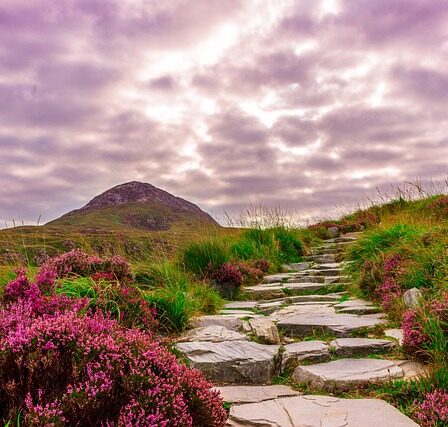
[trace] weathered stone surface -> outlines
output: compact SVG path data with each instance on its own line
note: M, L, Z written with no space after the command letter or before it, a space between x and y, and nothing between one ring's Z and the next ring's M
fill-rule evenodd
M352 314L372 314L376 313L380 311L380 309L369 302L364 300L358 299L351 299L341 303L337 304L334 306L337 312L341 313Z
M268 400L257 403L232 406L227 424L230 427L352 427L419 427L417 424L384 401L373 399L342 399L325 396L297 396Z
M258 304L258 302L256 301L234 301L229 303L225 304L223 308L226 310L251 310L255 308Z
M339 237L340 233L340 229L338 227L334 226L335 227L328 227L326 232L328 237L328 238L332 239L338 237Z
M401 346L403 343L403 330L401 329L388 329L384 331L384 335L387 337L390 337L396 339Z
M334 268L330 269L331 268L325 269L320 269L320 267L319 267L309 271L313 273L309 273L312 274L323 276L337 276L341 274L342 273L342 269L338 268Z
M403 360L399 361L396 361L397 366L404 370L404 377L407 379L411 379L423 376L428 374L428 367L422 363L410 360Z
M235 341L241 341L248 340L247 336L238 332L228 329L222 326L215 325L211 326L197 328L189 331L177 341L181 342L188 342L195 341L212 342Z
M277 371L279 346L275 345L264 345L248 341L229 341L220 343L204 342L192 342L180 343L176 345L177 349L184 354L194 368L201 370L208 379L216 383L249 384L258 384L269 383Z
M242 326L242 320L235 316L205 315L207 316L202 316L195 318L190 321L190 325L194 328L204 327L209 326L222 326L226 328L237 332L241 330Z
M227 386L215 387L214 389L220 392L222 397L225 402L231 403L236 405L240 404L261 402L262 401L284 397L301 395L301 393L296 391L289 387L284 385L269 385L265 386Z
M370 328L384 322L383 320L348 314L342 314L310 312L304 314L292 315L285 318L281 318L277 324L278 329L290 336L299 337L303 337L309 335L315 331L320 331L333 333L338 337L346 337L352 332L364 328Z
M420 300L422 296L420 291L416 288L412 288L405 292L403 296L405 304L407 308L413 308L419 305Z
M382 382L397 378L404 377L403 369L398 366L393 361L378 359L340 359L335 361L307 366L299 366L294 370L293 379L298 382L311 384L316 389L329 391L337 389L346 389L351 386L356 386Z
M245 286L244 290L251 298L258 299L270 300L271 299L280 298L286 296L283 290L283 286L278 284L276 285L258 285L246 287Z
M330 359L330 355L328 346L325 342L317 340L307 341L297 342L285 345L282 355L282 371L296 366L300 362L306 361L309 362L323 362Z
M300 305L296 304L287 306L273 313L270 317L273 321L285 321L290 318L298 315L319 314L334 315L335 311L330 302L316 305L314 304L305 303Z
M264 277L264 282L267 283L276 283L280 282L285 281L290 278L294 276L294 273L278 273L276 274L268 275Z
M298 263L293 263L287 264L283 266L286 270L293 271L300 271L308 269L311 267L311 263L309 262L300 262Z
M326 285L322 283L304 283L288 282L283 285L283 289L287 289L287 293L288 292L292 294L299 295L304 293L315 292L319 291L326 287Z
M393 341L387 340L364 338L340 338L331 342L330 346L338 356L347 356L365 355L375 353L379 353L387 351L391 349L396 345Z
M233 310L227 309L229 310L221 310L218 314L225 316L233 316L241 318L248 317L255 317L259 316L252 311L246 310Z
M270 314L282 307L285 303L282 301L272 301L274 302L261 303L258 307L259 311L263 313L264 314Z
M255 336L261 341L266 344L280 344L280 339L278 331L276 326L273 321L267 318L260 317L256 319L250 319L249 323Z
M341 275L337 275L335 276L326 276L324 279L324 283L329 284L340 284L347 283L349 280L350 279L346 276Z
M288 279L287 283L293 282L291 283L324 283L325 281L325 277L321 276L305 275L303 275L305 276Z

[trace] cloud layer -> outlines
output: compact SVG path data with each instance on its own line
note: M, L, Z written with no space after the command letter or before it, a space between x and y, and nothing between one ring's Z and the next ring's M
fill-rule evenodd
M3 0L0 5L0 223L16 218L32 223L41 213L45 222L83 204L96 194L112 186L130 180L146 181L190 200L220 217L224 211L234 213L251 203L298 209L304 215L315 214L341 203L353 201L376 187L419 177L425 179L448 176L448 25L448 3L444 0L294 0L268 2L261 0L167 0Z

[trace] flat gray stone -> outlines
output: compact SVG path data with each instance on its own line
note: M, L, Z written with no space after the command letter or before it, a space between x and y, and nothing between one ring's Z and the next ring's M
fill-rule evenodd
M354 314L373 314L382 310L372 304L368 301L359 299L351 299L335 305L335 310L341 313Z
M385 322L381 319L369 318L361 316L349 314L322 313L316 312L309 312L301 314L293 315L279 320L277 324L278 329L285 333L286 335L296 337L302 337L310 335L315 331L320 331L332 333L338 337L346 337L355 331L365 328L371 328Z
M282 307L285 303L285 301L271 301L273 302L261 303L258 307L259 311L263 313L264 314L270 314Z
M410 289L405 292L403 296L406 308L414 308L418 306L422 297L420 290L414 287L415 288Z
M297 342L285 345L282 355L282 371L294 367L299 363L304 361L316 363L319 362L324 362L330 359L329 347L325 342L317 340L307 341Z
M366 355L376 353L381 353L390 350L396 346L395 342L388 340L364 338L340 338L331 342L330 346L338 356L343 356L350 357L348 356Z
M208 315L205 316L202 316L195 318L190 321L190 325L194 328L197 328L209 326L222 326L230 330L237 331L241 331L243 323L241 319L235 316Z
M190 342L194 341L209 342L238 341L242 341L250 339L245 335L240 333L226 328L222 326L214 325L210 326L198 328L188 331L185 335L178 340L178 342Z
M291 271L302 271L310 268L311 267L311 263L309 262L300 262L298 263L293 263L287 264L283 266L286 270Z
M220 343L204 342L189 342L176 344L176 348L188 359L192 367L196 368L203 372L206 377L213 382L223 384L227 383L236 384L260 384L269 383L276 373L277 361L279 350L279 345L264 345L248 341L229 341Z
M249 323L256 338L262 342L266 344L280 344L280 337L276 326L273 321L265 317L261 317L256 319L250 319Z
M306 366L299 366L294 370L293 379L298 382L311 384L314 389L330 391L337 389L346 389L353 386L360 386L388 381L392 379L400 378L404 376L404 370L392 361L380 359L338 359L330 362Z
M275 274L264 276L264 282L267 283L275 283L284 281L294 276L295 273L277 273L279 274Z
M301 393L292 389L293 388L283 385L268 385L266 386L226 386L216 387L213 389L220 392L222 397L225 402L236 404L254 403L277 398L300 395Z
M288 279L286 283L324 283L325 281L325 277L321 276L307 275L303 275L305 276Z
M246 287L245 286L244 290L251 298L268 300L278 298L284 297L286 295L283 291L283 286L279 284L274 285L258 285Z
M356 427L418 427L418 425L395 408L382 400L372 399L342 399L325 396L308 396L298 396L267 400L257 403L237 405L231 407L227 426L232 427Z
M397 340L400 346L401 345L403 344L403 330L401 329L388 329L384 331L384 335L387 337L393 338Z
M252 311L246 310L239 310L237 309L233 310L229 309L227 310L222 310L218 313L221 315L228 316L235 316L240 318L243 317L253 317L257 315Z
M223 309L228 310L251 310L258 306L258 302L256 301L234 301L224 305Z

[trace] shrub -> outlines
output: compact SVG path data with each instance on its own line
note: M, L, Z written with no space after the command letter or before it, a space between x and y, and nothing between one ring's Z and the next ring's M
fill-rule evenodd
M217 270L225 263L229 261L230 257L227 245L223 241L216 239L209 239L198 242L193 242L185 248L182 254L182 262L186 270L201 277L205 277L209 271L213 271Z
M36 317L30 303L21 300L0 312L0 415L4 420L15 419L21 413L26 425L110 426L114 425L171 426L223 426L226 418L218 393L210 390L211 385L197 372L178 364L175 357L153 340L148 332L123 328L115 321L107 318L100 312L82 315L74 310Z
M264 259L258 259L253 262L253 267L259 270L263 273L267 273L268 272L270 268L270 264L268 260Z
M448 425L448 394L447 390L437 389L426 394L422 403L414 402L413 413L422 427L443 427Z
M243 282L243 275L240 270L237 266L230 263L224 263L220 268L216 270L211 272L209 276L213 281L220 294L224 297L229 299L233 299L237 296L240 291L241 286Z
M55 271L58 278L63 278L71 276L90 276L99 273L107 273L114 276L116 280L124 282L129 282L132 278L130 266L128 262L123 257L119 256L107 257L101 258L97 256L92 256L78 249L75 249L71 251L50 259L45 262L41 269L43 271L48 270Z
M263 277L264 274L263 271L253 266L255 264L253 263L249 264L244 262L240 262L236 264L237 269L239 270L242 275L243 283L247 285L256 283L260 281ZM261 265L264 267L266 266Z

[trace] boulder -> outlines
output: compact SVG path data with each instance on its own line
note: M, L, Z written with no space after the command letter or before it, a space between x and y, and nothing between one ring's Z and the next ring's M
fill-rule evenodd
M401 345L403 344L403 330L401 329L388 329L384 331L384 335L387 337L393 338L397 340L400 346Z
M335 227L328 227L327 230L326 235L327 233L328 238L332 239L335 238L339 237L340 233L340 232L339 228L334 226Z
M379 359L338 359L330 362L306 366L298 366L293 373L293 378L296 382L309 384L314 388L318 390L332 391L338 389L345 390L354 386L365 386L374 383L380 383L403 377L404 373L402 368L392 361Z
M227 426L232 427L306 427L408 427L418 427L418 425L395 408L382 400L374 399L343 399L325 396L293 396L263 401L258 403L236 405L231 407Z
M408 309L417 307L419 304L420 300L422 296L421 292L416 288L413 288L406 291L403 296L405 304Z
M269 319L264 317L254 319L250 319L249 323L256 338L262 342L266 344L280 344L280 339L278 331L276 326L273 321Z
M176 348L187 358L193 368L199 369L211 381L220 384L232 383L233 384L260 384L269 383L274 375L277 373L279 346L275 345L264 345L248 341L227 341L225 342L188 342L176 344Z

